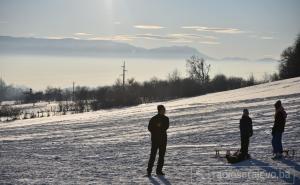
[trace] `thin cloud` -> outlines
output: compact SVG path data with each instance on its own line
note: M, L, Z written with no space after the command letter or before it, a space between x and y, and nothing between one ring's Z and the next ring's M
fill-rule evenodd
M276 39L274 37L270 36L263 36L255 35L251 35L248 37L252 38L266 40L271 40Z
M116 25L120 25L122 23L118 21L115 21L114 24Z
M136 39L143 39L156 40L165 41L173 43L193 43L191 42L197 43L211 45L215 45L220 44L220 43L214 40L206 41L208 40L201 40L202 36L203 35L189 34L180 34L180 33L164 35L158 35L152 34L147 34L127 35L121 35L105 36L101 36L90 38L85 39L78 37L69 37L57 36L37 37L38 38L48 39L55 40L67 39L86 40L95 40L110 41L114 41L125 42L132 41Z
M127 35L116 35L112 36L101 36L88 39L89 40L99 40L114 41L131 41L135 38L133 36Z
M180 39L178 40L174 40L169 42L176 43L189 43L194 42L190 40Z
M262 58L269 58L277 60L281 59L279 58L281 57L271 54L267 54L262 56L264 57Z
M198 26L183 26L180 28L187 29L198 29L202 27Z
M201 27L202 28L198 28L197 31L205 31L219 33L234 34L242 33L244 32L240 30L235 28L215 28Z
M194 34L176 33L173 34L162 35L144 34L139 34L134 37L137 38L147 39L154 40L161 40L170 42L175 43L190 43L194 42L196 43L212 45L217 45L221 43L216 41L217 38L212 36L200 35ZM207 40L208 39L210 40Z
M159 35L149 34L138 34L134 36L137 38L141 38L153 40L173 40L174 38L170 36Z
M81 32L77 32L79 33L74 33L74 35L79 36L91 36L93 34Z
M41 38L50 39L56 40L65 39L73 39L80 40L80 38L76 37L70 37L56 36L49 36L45 37L41 37Z
M33 33L29 33L25 36L34 37L38 35L39 34Z
M222 44L220 42L212 41L199 41L201 42L197 42L201 44L213 45L217 45Z
M88 39L91 40L101 40L120 41L130 41L138 39L157 40L170 42L175 43L190 43L192 42L204 44L211 44L209 45L216 44L221 44L215 40L217 40L217 38L213 36L211 36L194 34L178 33L163 35L147 33L147 34L126 35L103 36L101 36Z
M214 36L201 35L201 37L208 39L210 39L217 40L218 38Z
M197 39L212 39L214 40L219 39L217 37L208 35L190 34L182 33L177 33L173 34L169 34L169 36L175 37L178 38L182 38Z
M165 27L157 25L134 25L135 28L142 29L161 29L165 28Z
M251 35L248 37L253 38L258 38L258 36L256 35Z
M64 39L64 37L56 36L50 36L45 38L50 39L56 39L54 40L60 39Z
M180 28L187 29L193 29L197 31L201 31L210 32L219 33L232 34L236 34L243 33L245 32L241 30L236 28L228 28L212 27L196 26L183 26Z
M273 40L274 38L270 36L263 36L261 37L260 38L260 39L267 40Z
M181 43L189 43L194 42L198 43L203 44L215 45L220 44L220 43L216 41L218 39L216 38L217 37L204 35L194 34L177 33L175 34L170 34L168 35L174 38L174 40L170 42Z

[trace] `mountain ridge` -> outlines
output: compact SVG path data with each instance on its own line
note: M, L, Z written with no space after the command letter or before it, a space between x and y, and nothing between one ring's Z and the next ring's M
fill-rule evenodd
M212 58L200 52L196 49L192 47L186 46L176 46L160 47L149 49L132 45L131 44L113 41L101 40L89 40L69 38L53 39L46 38L24 37L0 36L0 54L22 54L45 55L53 55L74 56L107 57L150 57L186 58L191 56L196 55L205 59L212 59Z

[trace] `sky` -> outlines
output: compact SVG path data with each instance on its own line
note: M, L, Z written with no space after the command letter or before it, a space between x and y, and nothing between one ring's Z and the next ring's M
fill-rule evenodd
M139 47L152 48L177 45L194 47L202 53L214 58L235 57L247 58L253 60L264 58L270 58L279 59L283 50L293 44L300 31L299 19L300 15L300 0L47 0L0 0L0 36L47 38L51 39L70 38L90 40L109 40L126 43ZM39 89L44 89L47 85L65 87L75 81L79 84L96 86L112 84L119 76L122 63L124 59L105 60L97 61L93 59L63 58L15 57L0 56L0 74L9 83L28 86ZM129 76L134 77L139 81L147 80L154 76L161 78L167 76L175 67L184 73L185 60L178 62L167 61L158 71L157 65L162 65L149 61L127 61ZM215 73L222 73L235 76L245 77L252 73L263 76L264 72L273 73L275 69L274 65L258 64L237 65L233 63L228 65L220 64L215 64ZM147 66L147 69L143 71L143 66ZM235 73L238 69L241 73Z
M0 0L0 35L4 35L20 37L30 37L61 38L70 37L82 39L114 40L148 48L177 45L186 45L191 46L208 55L216 58L229 57L243 57L252 59L269 57L278 58L283 49L292 44L300 30L299 18L300 14L300 0L294 0L180 0L56 0L28 0L24 1L14 0Z

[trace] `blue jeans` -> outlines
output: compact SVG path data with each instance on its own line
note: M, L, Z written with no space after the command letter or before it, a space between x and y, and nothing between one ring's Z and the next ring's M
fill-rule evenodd
M282 153L283 150L282 145L282 133L278 132L277 132L273 134L272 143L273 149L273 153Z

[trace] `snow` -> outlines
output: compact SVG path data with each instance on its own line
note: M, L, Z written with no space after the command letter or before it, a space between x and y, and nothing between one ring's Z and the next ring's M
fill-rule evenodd
M240 89L163 102L154 103L119 109L114 109L71 115L47 117L0 123L0 184L234 184L293 184L300 184L300 161L299 157L300 149L300 78L289 79ZM167 115L170 119L170 127L168 131L168 143L164 171L167 175L163 178L155 176L148 178L142 177L145 173L150 151L150 135L147 129L148 121L156 112L157 104L164 104L167 109ZM214 157L215 149L238 149L240 144L238 124L243 108L249 108L251 116L253 120L254 134L250 141L249 151L253 159L233 165L228 164L224 159ZM288 114L286 128L283 138L284 148L295 149L297 156L280 161L272 161L271 128L273 124L274 109L273 104L280 98Z

